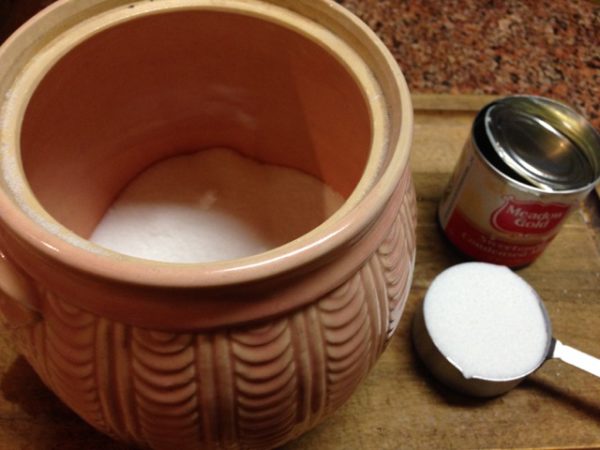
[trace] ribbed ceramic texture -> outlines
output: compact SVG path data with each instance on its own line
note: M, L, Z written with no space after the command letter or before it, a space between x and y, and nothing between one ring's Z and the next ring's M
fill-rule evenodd
M93 426L113 436L135 444L156 449L243 449L275 447L297 436L330 415L347 400L375 363L396 329L409 291L415 255L415 195L407 169L402 181L406 193L398 208L391 208L397 216L381 245L348 280L327 295L288 315L248 326L196 333L168 333L133 327L89 313L49 291L41 284L35 286L41 301L41 314L35 313L32 321L15 329L17 342L42 379L62 400Z

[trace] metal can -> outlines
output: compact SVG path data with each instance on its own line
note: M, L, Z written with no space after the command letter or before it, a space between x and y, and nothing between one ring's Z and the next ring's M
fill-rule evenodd
M568 216L589 193L600 179L600 134L581 116L565 105L543 97L525 96L514 96L501 99L484 107L475 118L470 137L466 143L463 152L440 203L438 213L441 226L449 240L460 250L474 259L514 267L526 265L534 261L553 239Z

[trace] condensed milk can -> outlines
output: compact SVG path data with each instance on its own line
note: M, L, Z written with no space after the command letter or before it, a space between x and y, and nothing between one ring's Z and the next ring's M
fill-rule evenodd
M471 134L440 203L438 213L441 226L449 240L461 251L474 259L514 267L526 265L535 260L553 239L568 216L589 193L600 179L600 134L581 116L563 104L543 97L525 96L510 96L489 104L480 111L474 121Z

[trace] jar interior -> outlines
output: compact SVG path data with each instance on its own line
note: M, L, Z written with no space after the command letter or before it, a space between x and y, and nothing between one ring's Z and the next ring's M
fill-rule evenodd
M228 148L259 161L299 170L321 180L343 196L348 197L359 182L368 158L372 136L370 113L363 93L352 74L332 53L300 33L261 18L225 11L190 9L152 14L132 19L95 34L69 51L46 74L31 97L24 116L20 138L22 163L28 183L40 203L54 219L84 238L88 238L116 197L133 178L155 163L167 158L216 147Z

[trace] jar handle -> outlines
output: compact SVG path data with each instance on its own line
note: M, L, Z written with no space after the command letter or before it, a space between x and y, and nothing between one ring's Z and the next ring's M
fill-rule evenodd
M41 317L38 311L39 297L33 281L28 277L0 250L0 318L6 328L12 330L26 326L36 321L40 320Z

